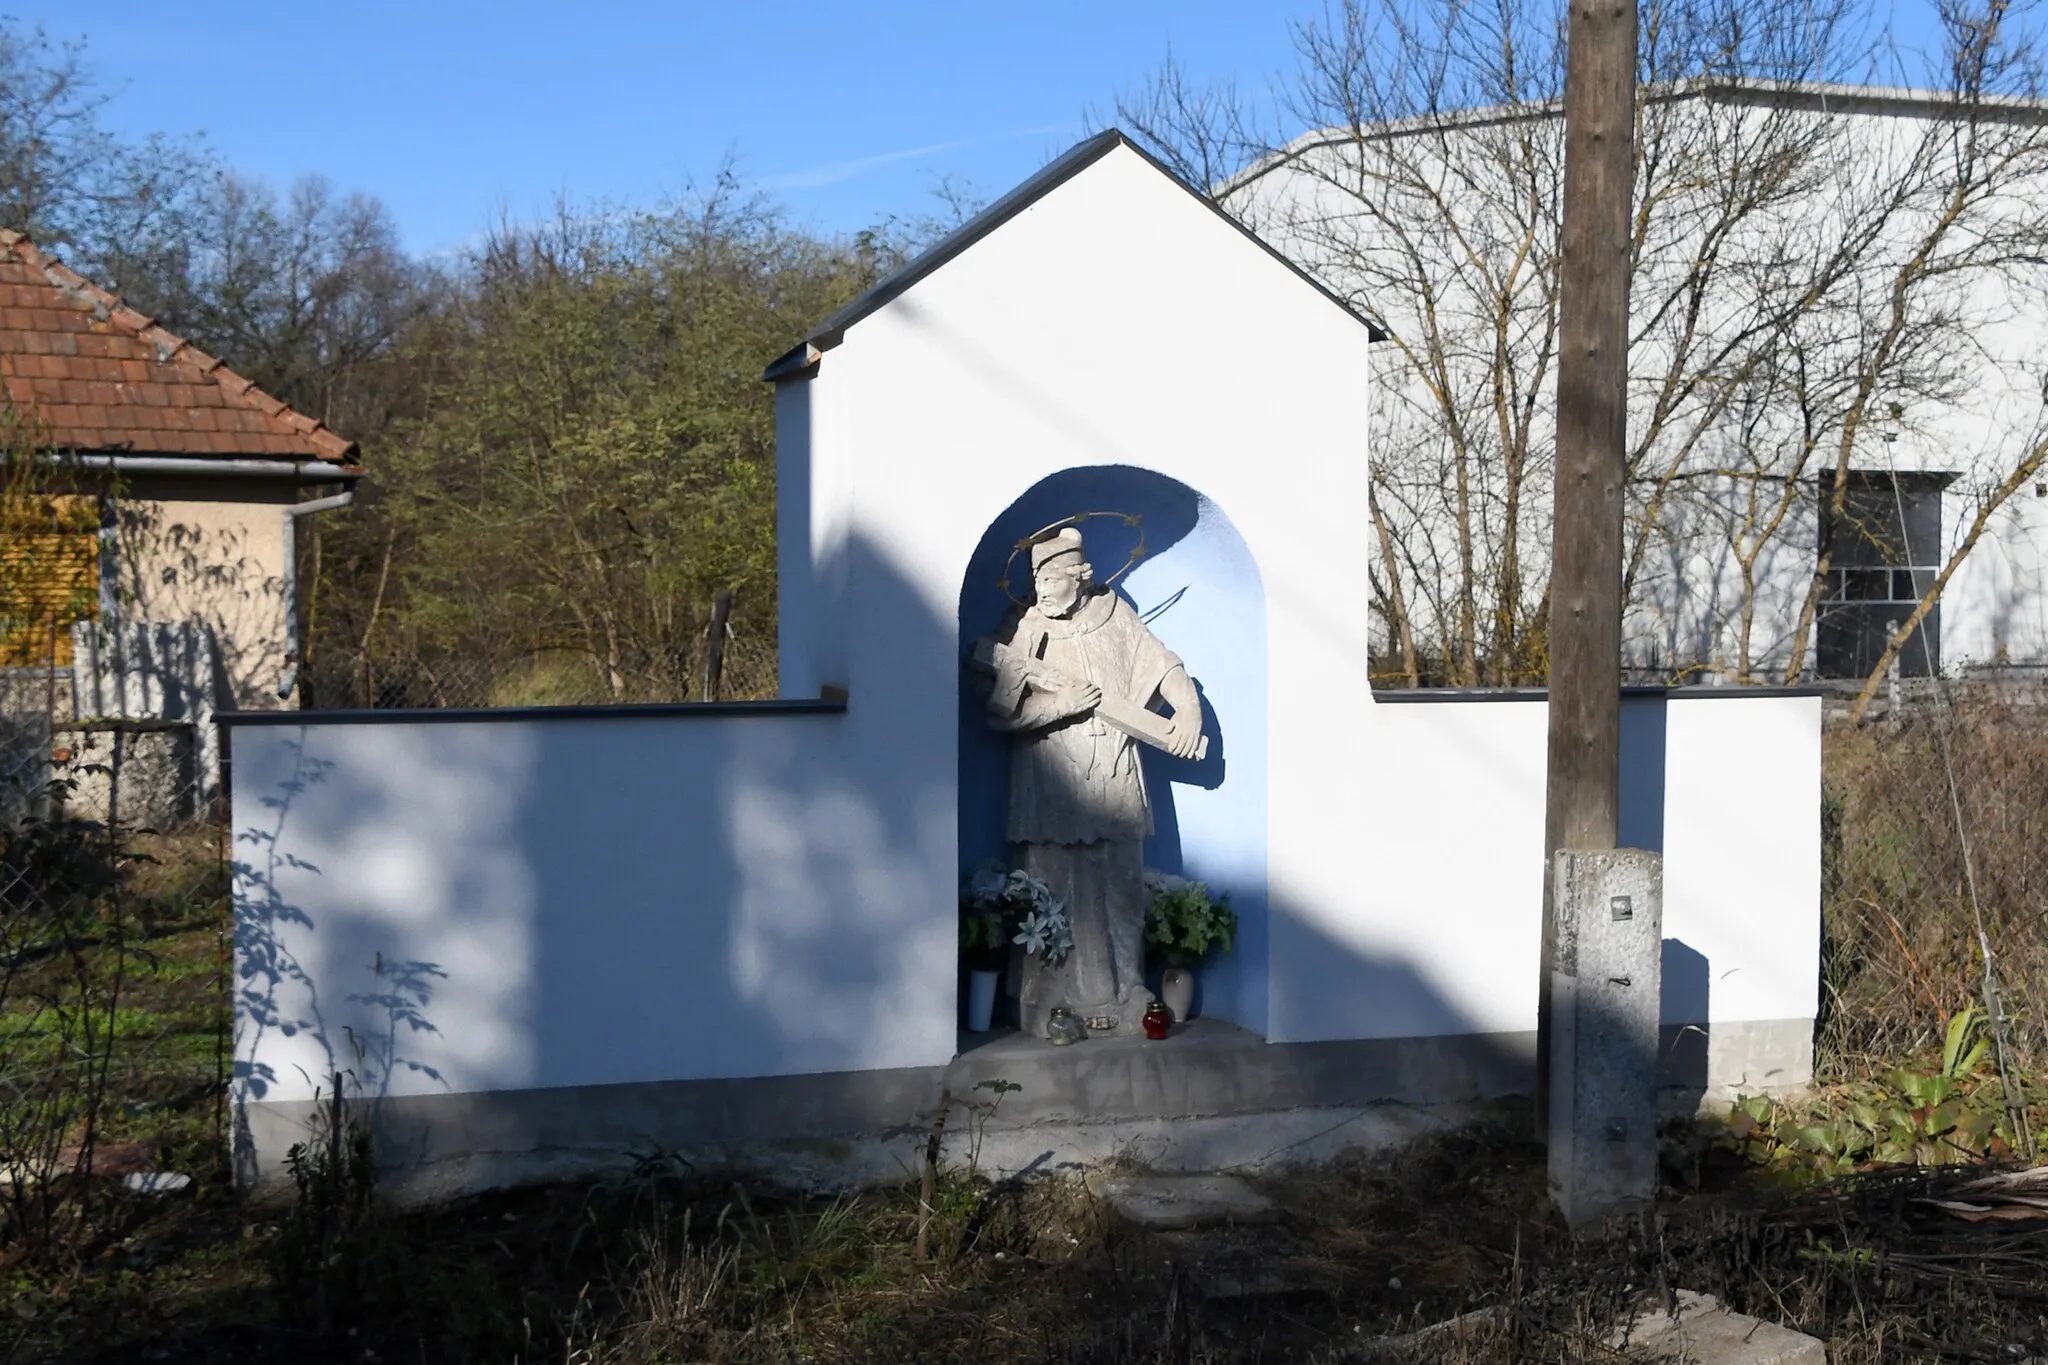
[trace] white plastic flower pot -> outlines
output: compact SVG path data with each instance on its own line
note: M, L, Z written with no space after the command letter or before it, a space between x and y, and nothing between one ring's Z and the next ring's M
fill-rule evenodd
M1163 972L1161 995L1162 1001L1172 1013L1176 1022L1187 1020L1191 1016L1195 985L1194 969L1168 966Z
M984 1032L990 1029L1000 974L996 970L970 970L969 980L967 1029L973 1032Z

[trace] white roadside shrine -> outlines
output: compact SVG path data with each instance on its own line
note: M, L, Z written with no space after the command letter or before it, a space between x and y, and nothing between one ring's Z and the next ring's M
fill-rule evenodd
M1137 1126L1158 1138L1160 1164L1215 1164L1220 1123L1374 1105L1458 1106L1527 1091L1533 1060L1542 887L1544 708L1540 693L1374 695L1368 683L1370 327L1114 131L1082 143L777 359L781 700L713 705L232 717L238 913L235 1111L242 1176L270 1182L337 1069L372 1103L383 1162L409 1190L432 1193L590 1168L652 1141L700 1160L849 1180L894 1172L940 1095L997 1074L1025 1088L1006 1103L983 1167L1098 1152ZM1067 1047L961 1033L957 903L963 874L1002 848L1003 742L987 729L963 664L1029 576L1009 566L1018 539L1062 517L1085 514L1090 555L1201 687L1207 749L1201 759L1146 758L1156 826L1145 861L1227 891L1242 920L1235 952L1204 967L1198 1025L1159 1043L1120 1038ZM1666 1082L1675 1101L1806 1083L1817 994L1820 699L1800 693L1706 689L1634 693L1624 707L1624 842L1664 853Z

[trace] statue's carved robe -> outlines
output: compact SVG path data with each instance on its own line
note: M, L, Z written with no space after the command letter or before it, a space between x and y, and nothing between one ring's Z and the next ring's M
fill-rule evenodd
M1076 942L1064 964L1050 968L1036 955L1025 959L1018 988L1021 1025L1040 1036L1051 1008L1064 1003L1096 1029L1134 1032L1151 997L1143 985L1143 842L1153 829L1137 742L1093 715L1047 723L1060 707L1059 693L1039 688L1014 666L999 668L988 704L991 725L1013 734L1007 837L1017 848L1017 864L1040 878L1065 902ZM1093 589L1067 618L1049 617L1034 607L1013 609L994 638L1055 673L1088 683L1142 708L1181 662L1147 628L1130 604L1111 590Z

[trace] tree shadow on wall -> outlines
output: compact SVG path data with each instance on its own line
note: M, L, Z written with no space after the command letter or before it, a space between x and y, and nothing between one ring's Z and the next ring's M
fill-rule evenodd
M434 962L386 958L376 947L362 963L345 932L320 936L320 922L286 890L324 876L322 867L295 851L294 809L333 775L336 764L308 755L304 731L280 743L284 764L237 804L236 854L231 863L235 912L231 1159L238 1182L250 1183L262 1175L248 1108L277 1094L339 1089L347 1100L374 1100L390 1094L394 1074L403 1070L441 1081L434 1066L408 1054L410 1039L440 1032L427 1015L437 981L447 975ZM281 1075L272 1038L290 1041L295 1078ZM316 1136L317 1116L308 1109L296 1119L306 1138ZM334 1020L326 1003L338 994L344 1007ZM366 967L370 980L354 991Z
M771 1161L802 1179L772 1139L899 1133L907 1162L956 1046L958 754L946 741L959 698L960 629L882 553L858 539L847 550L850 702L844 714L606 715L457 723L396 712L362 723L238 729L235 803L240 951L236 1085L248 1103L305 1103L308 1077L278 1074L267 1043L310 1031L317 1064L361 1065L389 1165L582 1152L584 1161L615 1161L652 1143L702 1160ZM1329 1003L1332 1040L1378 1035L1384 1064L1342 1081L1358 1050L1346 1043L1292 1045L1263 1054L1287 1074L1330 1076L1353 1098L1482 1098L1526 1088L1527 1040L1486 1036L1413 965L1316 930L1347 907L1275 905L1273 932L1322 938L1288 962L1313 961L1316 976L1284 987ZM1063 1052L1082 1070L1115 1065L1108 1047Z
M257 1027L317 1029L325 1056L346 1055L341 1039L380 1040L369 1059L383 1081L380 1128L393 1148L421 1162L499 1151L574 1148L622 1152L656 1142L760 1135L737 1118L746 1100L679 1106L649 1095L645 1083L899 1068L945 1061L954 1048L956 928L951 748L942 742L907 744L889 715L951 717L955 632L882 557L857 544L842 569L863 604L854 675L871 681L846 714L590 717L453 724L393 711L368 724L247 727L237 733L237 838L250 850L240 910L260 977L238 1008ZM247 1079L303 1104L306 1085L284 1088L241 1049ZM404 1075L412 1067L446 1082L444 1095ZM922 1098L889 1121L921 1123Z
M118 613L122 620L167 623L201 620L211 631L231 705L263 710L278 705L277 687L284 668L284 583L261 563L246 526L207 526L179 513L176 499L123 496L117 503L116 546ZM248 521L282 519L284 503L234 503Z

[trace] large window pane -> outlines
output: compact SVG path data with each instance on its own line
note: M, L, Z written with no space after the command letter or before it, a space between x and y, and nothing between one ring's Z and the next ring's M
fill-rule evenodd
M1816 668L1821 677L1856 678L1867 676L1883 654L1890 632L1910 615L1913 606L1930 588L1941 561L1941 496L1950 475L1851 471L1840 515L1823 514L1823 527L1834 569L1829 597L1816 631ZM1907 675L1925 675L1939 668L1939 609L1930 611L1901 655L1900 670ZM1824 505L1833 490L1824 480L1821 491Z

